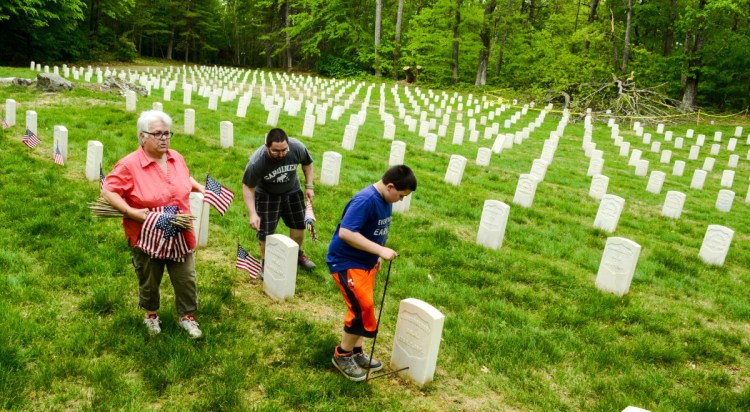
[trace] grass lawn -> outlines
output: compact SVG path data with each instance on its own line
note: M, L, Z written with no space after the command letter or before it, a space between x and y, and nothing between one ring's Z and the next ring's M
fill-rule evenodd
M307 238L304 249L319 266L313 273L298 273L295 298L276 303L263 293L261 284L234 268L237 241L257 257L259 253L241 196L241 178L248 156L262 144L267 114L260 100L260 73L246 118L235 116L237 101L220 103L217 111L208 110L208 100L193 93L190 107L196 111L196 134L183 135L182 89L171 92L171 101L162 101L162 89L138 99L136 112L125 111L125 99L79 82L71 92L51 93L1 84L0 105L13 98L17 105L17 124L0 134L0 360L0 410L289 410L622 411L628 404L655 411L750 411L750 244L750 204L746 203L750 172L747 120L666 125L679 138L690 128L707 137L698 160L687 160L694 137L678 150L648 123L645 130L673 152L667 165L632 130L628 119L619 119L621 135L651 163L649 169L668 174L660 195L646 192L647 177L638 177L614 144L605 117L597 117L592 140L604 154L603 174L610 178L608 192L626 199L624 209L613 235L592 227L600 203L588 196L591 178L586 176L589 161L581 146L584 130L581 117L567 126L530 209L512 204L519 174L528 173L561 116L553 110L524 143L492 155L490 167L476 166L477 148L491 147L494 140L469 141L467 109L463 113L466 132L463 145L451 145L456 109L435 153L422 150L424 140L399 121L390 82L386 86L386 110L396 117L396 139L406 143L405 163L416 171L419 184L407 213L394 215L388 244L402 256L394 261L375 356L389 363L399 300L415 297L434 306L446 316L434 381L422 388L392 375L366 384L346 381L330 363L333 348L339 341L345 306L324 264L328 242L348 199L363 187L379 179L388 164L391 141L385 139L378 113L380 83L372 87L365 125L360 126L353 152L340 148L349 115L358 113L370 83L337 81L345 90L336 104L352 103L339 120L316 126L314 138L303 138L315 160L318 244ZM97 220L91 216L86 204L98 197L99 185L84 178L87 140L103 142L105 174L121 158L137 148L136 121L139 111L150 109L156 101L174 118L172 148L183 154L194 178L203 180L206 172L238 194L224 218L212 211L208 246L197 251L199 313L204 339L192 342L177 324L172 287L166 279L162 285L162 335L148 336L137 303L137 285L122 228L116 219ZM611 236L625 237L642 246L629 294L619 297L599 291L594 284L606 239ZM475 244L482 207L488 198L511 205L504 243L498 251ZM735 232L724 266L707 266L697 255L709 224L725 225ZM722 174L732 153L741 156L732 188L737 194L729 214L715 209ZM721 150L702 190L689 189L693 171L703 165L716 131L723 131ZM343 154L339 186L319 184L321 160L327 150ZM68 158L63 168L52 162L54 125L68 127ZM688 196L679 220L660 216L667 190L681 191ZM31 150L21 143L27 110L37 111L40 145ZM469 159L459 187L443 182L451 154ZM278 125L295 137L301 136L305 106L295 118L282 111ZM220 148L219 123L234 122L234 148ZM737 123L746 127L734 153L725 149ZM35 77L32 70L0 67L0 76ZM539 104L512 127L514 131L526 126L539 115ZM675 159L686 161L684 176L671 175ZM486 123L503 122L521 108L513 107ZM409 98L400 84L399 97L414 118ZM379 303L385 277L382 271L374 293ZM317 90L334 99L338 90L321 85ZM409 92L424 109L428 107L412 87ZM281 79L274 76L277 92L283 97Z

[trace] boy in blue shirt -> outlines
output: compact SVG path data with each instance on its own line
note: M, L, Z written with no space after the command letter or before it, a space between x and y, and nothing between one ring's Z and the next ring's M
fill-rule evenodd
M380 180L357 193L349 202L345 208L340 222L335 231L330 244L326 261L348 307L341 344L334 349L333 363L349 380L360 381L366 379L366 373L361 369L382 370L382 363L367 356L362 348L365 337L372 338L377 334L377 322L374 311L373 291L376 274L381 266L381 259L391 261L399 255L395 251L385 246L389 231L393 204L416 190L417 182L413 171L405 165L397 165L388 169Z

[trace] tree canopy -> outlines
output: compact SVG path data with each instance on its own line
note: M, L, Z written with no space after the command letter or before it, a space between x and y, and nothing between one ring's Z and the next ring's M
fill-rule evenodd
M183 62L312 71L336 77L370 74L405 79L404 67L422 67L417 82L438 86L459 85L513 90L536 98L570 96L572 104L607 104L607 98L580 100L596 91L617 95L619 89L600 86L626 80L639 86L633 90L660 90L678 108L689 112L701 106L723 111L745 110L750 103L750 0L456 0L10 0L0 3L0 59L7 64L25 65L31 60L50 63L116 59L127 60L142 56L170 59Z

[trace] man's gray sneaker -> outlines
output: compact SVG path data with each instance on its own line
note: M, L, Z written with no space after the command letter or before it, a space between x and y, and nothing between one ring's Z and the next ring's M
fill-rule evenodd
M374 358L372 358L372 362L370 362L370 357L363 352L361 353L354 353L352 356L355 362L360 368L365 370L369 368L371 372L380 371L383 367L381 362Z
M353 381L362 381L366 379L366 374L362 370L357 364L354 359L354 355L345 356L341 356L335 353L331 361L334 365L344 376Z
M305 253L300 251L298 255L298 265L301 267L306 270L312 270L316 268L315 264Z

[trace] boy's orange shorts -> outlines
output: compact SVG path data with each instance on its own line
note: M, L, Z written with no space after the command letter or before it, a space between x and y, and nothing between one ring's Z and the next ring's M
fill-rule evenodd
M332 276L336 282L342 294L347 305L348 309L345 319L344 331L351 334L371 338L377 334L377 321L374 312L373 291L377 270L373 268L369 270L351 268L344 271L332 273Z

